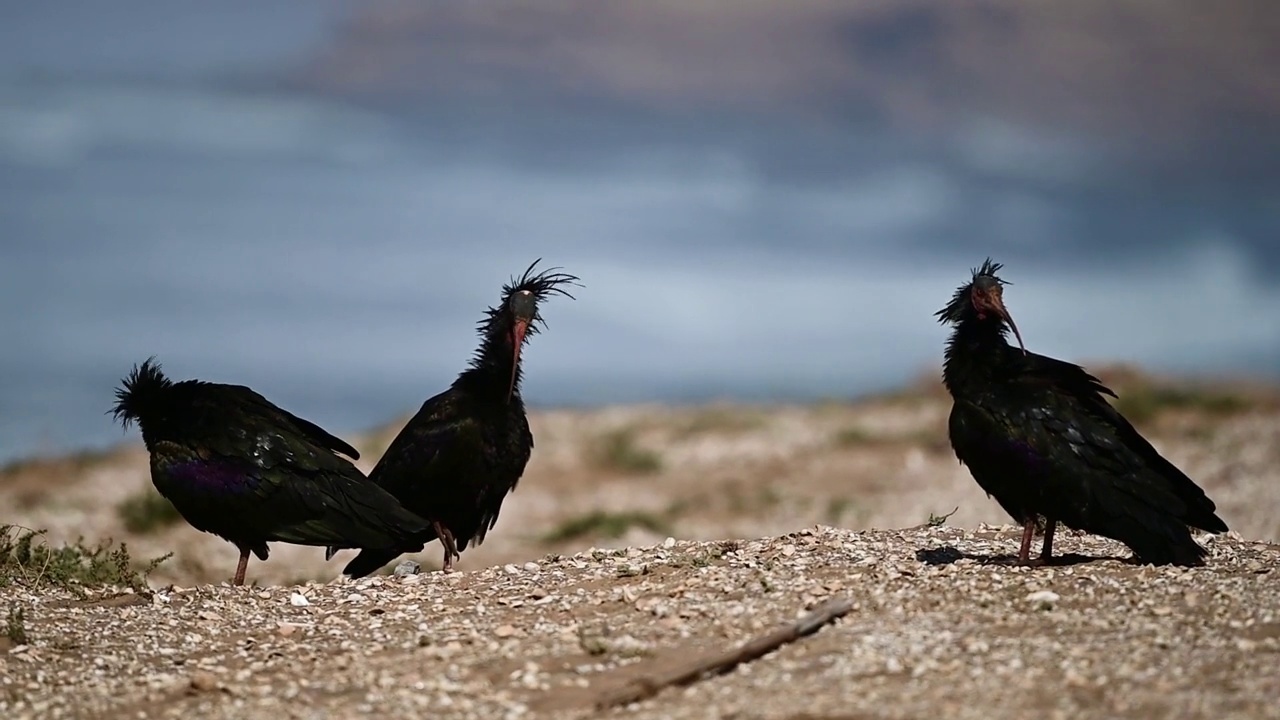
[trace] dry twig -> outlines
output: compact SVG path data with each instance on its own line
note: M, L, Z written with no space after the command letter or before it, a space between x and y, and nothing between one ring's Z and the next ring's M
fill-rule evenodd
M641 675L618 688L603 693L594 705L598 709L625 705L652 697L667 687L690 684L708 676L724 673L743 663L757 659L785 645L815 632L823 626L851 611L854 603L846 598L835 598L826 602L796 622L784 626L768 634L749 641L732 650L696 659L667 670L660 670Z

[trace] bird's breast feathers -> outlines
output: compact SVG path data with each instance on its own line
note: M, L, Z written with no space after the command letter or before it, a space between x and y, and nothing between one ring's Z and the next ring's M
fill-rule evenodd
M207 460L196 458L179 458L175 459L161 459L152 463L152 478L158 489L165 495L220 497L252 494L261 482L242 463L220 460Z

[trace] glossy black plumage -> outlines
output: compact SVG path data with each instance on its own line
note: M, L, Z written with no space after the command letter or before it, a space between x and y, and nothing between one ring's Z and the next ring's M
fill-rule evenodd
M1029 549L1037 515L1047 519L1041 562L1051 559L1055 522L1125 543L1144 563L1200 565L1207 553L1192 537L1189 527L1220 533L1227 530L1213 503L1191 479L1160 455L1104 397L1115 394L1081 367L1009 345L1007 330L1018 331L1002 300L1004 282L995 275L1002 266L988 259L937 315L941 322L955 326L945 352L943 380L954 401L948 424L952 448L982 488L1025 528L1018 561L1030 564Z
M126 427L137 421L150 456L151 477L156 488L194 528L220 536L239 547L242 557L233 584L241 584L250 551L266 561L269 542L287 542L301 545L386 548L404 553L422 548L420 536L429 525L404 508L391 496L366 480L360 470L335 452L358 458L356 449L314 424L285 411L247 387L191 380L172 382L151 359L134 368L117 391L113 414Z
M533 441L520 392L521 368L520 351L527 337L538 333L542 319L538 306L555 293L572 298L565 288L579 279L552 269L535 274L536 261L519 277L503 287L500 305L488 309L480 327L481 344L468 369L460 374L449 389L427 400L389 446L369 477L410 509L435 524L435 531L422 538L427 541L439 537L444 547L444 570L452 570L452 561L470 544L480 544L497 520L504 498L515 488L532 453ZM366 549L353 559L343 571L353 577L365 576L395 558L398 553Z

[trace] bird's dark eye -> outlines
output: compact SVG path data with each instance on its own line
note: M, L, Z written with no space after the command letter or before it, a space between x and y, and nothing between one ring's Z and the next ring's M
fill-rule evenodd
M980 311L983 310L987 302L987 293L982 288L975 286L971 291L971 301L975 309Z

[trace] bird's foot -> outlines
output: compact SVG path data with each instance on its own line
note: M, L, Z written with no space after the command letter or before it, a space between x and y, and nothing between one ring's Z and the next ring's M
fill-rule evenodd
M1017 564L1021 566L1028 566L1032 564L1030 557L1030 550L1037 524L1035 515L1024 522L1022 539L1019 550Z
M447 573L453 571L453 560L460 558L455 539L451 531L441 523L435 522L433 524L444 551L444 557L442 571Z
M1044 566L1052 563L1052 550L1057 521L1051 518L1046 518L1046 524L1042 549L1039 559L1039 564Z
M453 548L452 538L450 538L451 542L444 548L444 557L443 561L442 572L450 573L454 571L453 563L455 559L459 557L458 552Z

